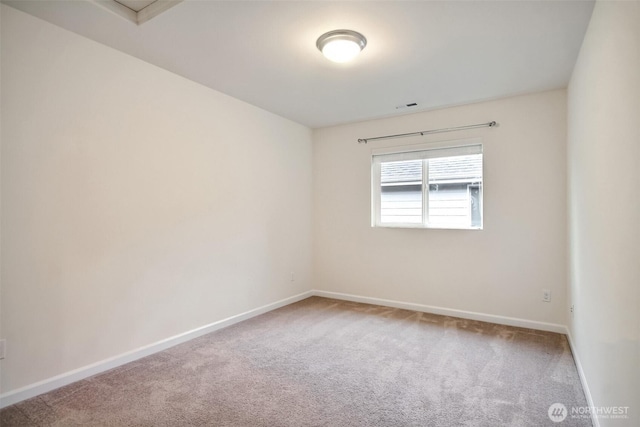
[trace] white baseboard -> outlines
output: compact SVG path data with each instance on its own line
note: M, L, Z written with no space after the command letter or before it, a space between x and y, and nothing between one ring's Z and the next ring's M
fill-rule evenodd
M125 364L164 350L179 344L265 313L307 298L314 295L312 291L308 291L234 316L206 325L134 350L59 375L21 388L4 394L0 395L0 409L50 391L74 382L87 378Z
M563 325L495 315L481 313L426 305L413 303L409 303L397 301L332 292L318 290L314 290L313 295L329 298L385 306L453 317L455 317L505 325L566 334L568 329Z
M574 361L577 369L581 384L587 401L587 405L591 408L595 407L594 403L587 381L586 377L571 334L569 328L567 328L567 337ZM597 417L591 417L593 427L600 427L599 421Z

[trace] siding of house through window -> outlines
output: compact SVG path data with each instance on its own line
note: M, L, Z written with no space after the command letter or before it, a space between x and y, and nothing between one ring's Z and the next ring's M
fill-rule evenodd
M482 154L470 154L411 160L396 160L391 156L392 161L385 161L384 156L380 163L380 213L379 218L381 224L419 224L426 222L428 226L447 228L482 228ZM423 188L423 181L428 181L428 189ZM426 208L426 215L422 214ZM428 200L424 201L425 194Z
M386 162L381 163L381 213L380 217L382 222L387 223L421 223L423 217L422 213L423 205L422 198L423 194L422 185L422 173L423 160L412 160L410 161Z

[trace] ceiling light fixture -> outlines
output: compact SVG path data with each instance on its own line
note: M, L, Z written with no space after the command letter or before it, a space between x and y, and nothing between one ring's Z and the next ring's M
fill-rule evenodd
M334 30L321 35L318 39L316 45L326 58L332 61L340 63L346 62L352 60L363 50L367 43L366 38L361 34L355 31L349 30Z

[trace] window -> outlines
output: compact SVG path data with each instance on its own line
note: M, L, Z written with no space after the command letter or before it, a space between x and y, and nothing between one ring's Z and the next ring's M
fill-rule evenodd
M372 160L372 225L380 227L413 227L469 229L482 229L482 205L483 159L481 143L462 146L416 150L378 154L374 153Z

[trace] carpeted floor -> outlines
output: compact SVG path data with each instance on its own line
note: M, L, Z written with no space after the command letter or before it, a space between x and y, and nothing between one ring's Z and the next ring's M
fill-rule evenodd
M568 417L561 423L553 423L547 413L551 404L560 402L568 408L587 405L566 339L563 335L370 305L312 297L121 367L9 407L0 412L1 426L288 426L592 426L589 420Z

